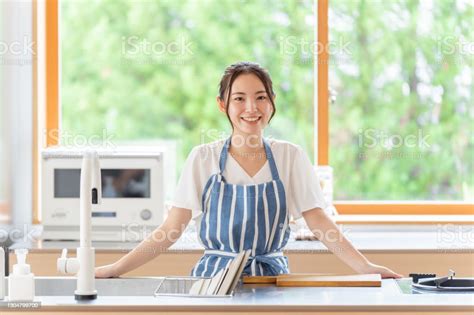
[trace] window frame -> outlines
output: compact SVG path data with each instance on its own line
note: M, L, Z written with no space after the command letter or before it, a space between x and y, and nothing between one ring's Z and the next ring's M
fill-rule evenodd
M46 98L45 107L45 125L46 137L45 141L47 147L58 144L58 138L53 136L60 126L60 94L59 85L60 73L59 28L59 11L58 6L59 0L50 0L45 2L45 44L46 48L45 65ZM357 201L334 201L334 205L340 215L474 215L474 204L468 202L444 201L384 201L380 200L370 201ZM329 90L328 79L329 53L323 48L318 53L315 65L316 77L315 88L318 92L315 98L315 109L314 131L317 135L314 145L315 149L315 165L328 165L329 161ZM317 40L322 47L327 47L329 34L328 19L329 0L315 0L317 11ZM37 211L33 218L38 218Z

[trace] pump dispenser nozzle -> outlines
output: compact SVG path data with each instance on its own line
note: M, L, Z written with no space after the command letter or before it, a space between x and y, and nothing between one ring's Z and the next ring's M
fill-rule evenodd
M17 259L17 263L13 267L13 273L25 275L30 273L30 265L26 264L26 255L28 254L28 250L26 249L17 249L16 248L15 253Z
M17 259L17 263L21 264L25 264L26 262L26 255L28 254L28 250L26 249L16 249L15 252Z

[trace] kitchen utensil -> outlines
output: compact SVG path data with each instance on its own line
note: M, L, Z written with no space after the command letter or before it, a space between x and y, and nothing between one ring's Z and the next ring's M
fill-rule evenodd
M154 293L155 298L161 296L178 297L207 298L216 298L229 297L233 296L234 291L224 295L218 295L209 293L209 291L205 294L201 294L197 291L197 287L202 288L203 280L210 280L213 278L201 277L165 277L158 285ZM196 288L191 291L192 286L197 282L201 282L200 284L196 284Z

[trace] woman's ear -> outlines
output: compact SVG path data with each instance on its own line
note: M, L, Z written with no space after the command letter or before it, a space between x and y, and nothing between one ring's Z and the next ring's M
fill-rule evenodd
M226 113L226 107L224 101L219 97L221 96L216 96L217 105L218 105L220 111L224 113Z

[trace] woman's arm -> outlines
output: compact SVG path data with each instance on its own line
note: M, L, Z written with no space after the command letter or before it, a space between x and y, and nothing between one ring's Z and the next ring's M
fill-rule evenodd
M191 219L191 211L188 209L172 207L170 210L167 218L163 224L157 228L145 239L130 252L114 263L109 265L98 267L95 270L95 276L98 278L103 278L116 277L135 269L158 256L161 252L169 248L173 243L177 241L188 224Z
M327 248L346 264L359 273L367 274L378 273L384 278L400 278L402 276L385 267L373 264L355 248L339 229L337 225L329 218L323 210L319 208L315 208L304 212L302 214L309 228L317 238L321 240Z

